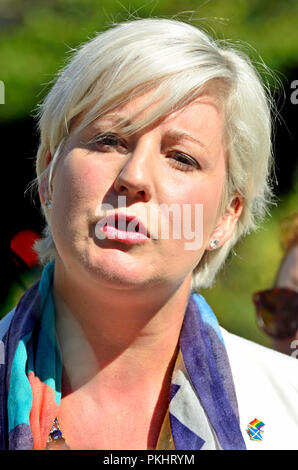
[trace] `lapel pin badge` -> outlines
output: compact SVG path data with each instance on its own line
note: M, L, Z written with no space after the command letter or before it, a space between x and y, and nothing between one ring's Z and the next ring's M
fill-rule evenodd
M265 425L261 420L255 419L249 423L248 426L247 431L251 440L260 441L264 440L262 435L264 431L260 429Z

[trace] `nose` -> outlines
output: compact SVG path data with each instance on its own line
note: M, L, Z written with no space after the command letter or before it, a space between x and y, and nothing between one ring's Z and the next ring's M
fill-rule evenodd
M152 147L150 143L150 138L148 139L140 139L133 150L130 154L125 163L121 168L114 183L114 188L118 195L126 196L128 200L127 203L130 203L140 201L146 202L150 200L152 196L153 174L153 162Z

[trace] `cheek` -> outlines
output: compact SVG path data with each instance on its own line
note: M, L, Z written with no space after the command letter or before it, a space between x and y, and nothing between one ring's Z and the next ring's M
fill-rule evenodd
M65 244L74 243L82 234L86 233L86 225L90 216L94 215L100 193L101 178L99 178L98 172L94 171L88 162L84 162L80 159L70 153L60 163L54 175L53 182L53 206L51 214L51 224L53 235L58 246L63 246L65 251Z
M95 208L99 198L104 194L110 184L108 176L103 165L96 165L92 159L87 159L73 151L66 156L60 167L54 182L54 195L57 194L57 200L59 197L59 204L69 211L74 212L83 207L90 208L95 204Z
M208 240L217 220L218 211L221 200L223 188L223 179L222 174L220 174L211 178L202 177L201 180L194 185L189 185L186 190L178 192L176 195L178 200L180 201L182 218L180 219L185 221L187 226L192 233L200 231L203 239L202 243L205 244Z
M217 183L209 193L206 192L204 199L203 205L204 213L204 231L205 237L209 238L212 232L215 227L217 221L218 213L221 201L223 189L223 183L220 178Z

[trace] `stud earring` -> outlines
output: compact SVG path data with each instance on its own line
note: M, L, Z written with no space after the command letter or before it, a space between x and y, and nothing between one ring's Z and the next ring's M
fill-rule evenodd
M217 248L219 244L219 240L217 239L215 239L211 241L210 244L211 249L213 249L213 250Z
M48 199L45 200L45 205L47 209L51 209L52 207L52 201Z

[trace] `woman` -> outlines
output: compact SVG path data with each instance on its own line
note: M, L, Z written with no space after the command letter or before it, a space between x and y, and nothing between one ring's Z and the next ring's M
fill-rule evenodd
M297 358L298 336L298 213L295 213L283 220L281 227L282 237L282 246L284 255L277 273L273 288L258 292L253 295L253 300L255 304L258 324L263 331L270 336L273 348L281 352Z
M36 166L40 199L46 220L45 238L36 246L42 263L46 264L40 282L30 289L2 326L6 360L2 373L2 448L140 449L245 449L256 444L250 442L248 424L258 415L268 426L267 449L282 441L275 436L281 412L290 432L297 427L297 380L290 385L298 365L290 359L230 335L220 328L211 309L195 290L210 285L231 249L240 237L257 226L270 196L271 143L270 101L256 72L246 57L213 40L197 28L180 22L162 19L146 19L121 24L98 35L79 49L62 72L40 108L41 139ZM247 388L254 378L241 372L251 367L271 393L274 414L268 404L268 394L253 399ZM274 386L275 374L263 372L272 363L284 377L279 387ZM255 357L264 357L265 364L254 364Z

